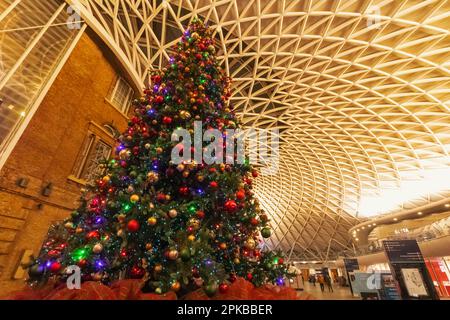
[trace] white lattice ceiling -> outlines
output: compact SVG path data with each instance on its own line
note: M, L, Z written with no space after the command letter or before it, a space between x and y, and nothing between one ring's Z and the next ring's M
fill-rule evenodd
M137 86L147 81L147 69L165 65L171 47L192 18L198 15L213 27L221 49L219 57L234 80L234 94L232 102L247 127L279 128L282 132L280 172L275 176L261 177L255 188L263 206L272 215L275 234L267 244L273 248L282 248L292 259L325 260L350 247L348 229L364 214L387 212L438 200L449 195L444 189L449 186L450 97L450 4L446 1L432 0L422 1L400 0L338 0L332 1L304 0L235 0L123 1L66 0L78 8L86 22L103 38L126 68Z

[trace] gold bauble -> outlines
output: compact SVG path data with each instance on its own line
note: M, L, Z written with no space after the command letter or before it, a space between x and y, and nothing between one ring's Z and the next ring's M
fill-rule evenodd
M180 290L181 286L181 285L177 280L175 283L174 281L171 285L171 287L172 291L177 292Z
M249 238L245 243L245 247L250 250L251 250L255 249L256 245L256 243L254 239L253 238Z
M188 223L189 226L192 227L193 230L198 230L200 227L200 222L199 220L195 218L191 218Z
M148 172L147 176L147 180L148 182L154 184L152 183L156 183L159 179L159 177L158 173L154 172L155 171L151 171L149 172Z
M158 220L154 217L150 217L147 221L147 223L151 226L152 226L156 225L157 221Z
M185 110L181 110L179 113L180 118L184 120L188 120L192 117L191 116L190 112L189 112Z
M171 209L170 211L169 209L168 215L170 218L174 218L177 217L178 212L177 211L176 209Z
M158 264L156 266L155 264L154 271L159 273L160 272L162 271L162 265Z

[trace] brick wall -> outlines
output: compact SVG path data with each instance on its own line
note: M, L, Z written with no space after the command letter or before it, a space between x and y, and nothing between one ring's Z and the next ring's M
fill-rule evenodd
M99 125L112 122L120 132L126 127L126 117L105 100L121 71L110 52L105 48L92 32L87 31L82 37L52 86L0 173L0 296L23 287L24 280L12 280L24 250L31 250L37 255L51 222L64 219L76 205L82 185L67 178L71 174L91 121ZM54 186L49 197L42 196L42 188L50 182ZM26 188L18 187L17 182L21 177L29 180Z

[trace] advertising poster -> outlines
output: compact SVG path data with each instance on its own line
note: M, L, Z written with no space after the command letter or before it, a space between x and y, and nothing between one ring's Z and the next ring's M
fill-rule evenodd
M420 269L414 268L403 268L401 270L406 287L410 296L415 297L424 296L428 296L428 294L423 279L419 270Z
M400 300L401 298L399 293L399 289L397 283L394 278L395 277L391 274L381 274L381 283L380 296L382 300Z

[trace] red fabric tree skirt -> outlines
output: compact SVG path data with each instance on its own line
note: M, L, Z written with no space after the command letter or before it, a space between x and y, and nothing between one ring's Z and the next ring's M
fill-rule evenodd
M104 285L98 282L86 282L82 284L81 289L77 290L70 290L64 285L55 286L49 283L45 288L35 289L27 288L22 291L12 294L9 300L176 300L178 296L173 292L169 292L161 295L150 293L142 293L141 288L142 284L140 280L120 280L109 286ZM229 286L229 290L224 294L218 293L210 299L201 288L186 295L183 299L188 300L292 300L308 300L313 299L312 296L305 294L299 295L293 288L268 285L257 288L251 283L242 278L239 278Z

